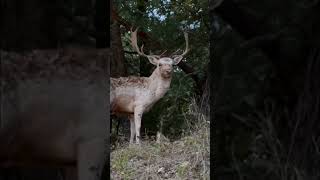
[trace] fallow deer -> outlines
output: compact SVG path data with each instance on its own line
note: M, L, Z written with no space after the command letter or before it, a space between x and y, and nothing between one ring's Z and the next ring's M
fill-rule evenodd
M133 143L135 136L136 138L136 143L140 145L140 133L141 121L143 113L148 111L156 102L166 94L170 87L172 76L173 69L173 65L177 65L183 58L189 50L188 38L188 34L184 33L186 43L186 47L184 51L181 55L174 55L170 57L162 57L159 55L146 55L143 50L143 44L140 49L137 43L137 34L138 28L133 32L131 28L131 44L135 51L141 56L148 58L151 64L155 65L156 67L151 76L147 77L137 77L133 76L116 78L111 78L110 97L111 113L116 115L123 114L128 115L130 122L130 129L131 133L130 138L130 144Z

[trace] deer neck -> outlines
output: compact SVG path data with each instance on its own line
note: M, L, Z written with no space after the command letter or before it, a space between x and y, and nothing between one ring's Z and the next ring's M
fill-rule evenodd
M151 90L151 91L155 93L155 96L160 98L164 96L165 93L169 90L171 82L172 77L168 78L163 78L160 74L158 67L153 71L153 72L149 78L149 86Z

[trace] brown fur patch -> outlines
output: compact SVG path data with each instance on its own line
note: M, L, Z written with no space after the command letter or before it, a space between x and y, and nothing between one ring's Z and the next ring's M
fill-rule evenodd
M112 112L113 114L122 113L133 113L134 107L134 101L133 97L129 98L131 97L120 96L115 99L114 104L112 104Z

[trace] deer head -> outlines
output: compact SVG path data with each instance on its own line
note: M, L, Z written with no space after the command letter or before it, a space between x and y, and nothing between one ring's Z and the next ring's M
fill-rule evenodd
M133 32L131 28L131 44L133 48L138 54L147 58L153 65L157 66L156 71L158 71L161 77L165 79L171 78L171 77L173 70L173 65L177 65L183 58L187 53L189 51L188 36L188 35L185 31L184 34L186 45L186 47L183 53L179 55L173 55L169 57L161 57L161 55L146 55L143 50L143 44L140 49L137 43L137 34L138 28L134 31Z

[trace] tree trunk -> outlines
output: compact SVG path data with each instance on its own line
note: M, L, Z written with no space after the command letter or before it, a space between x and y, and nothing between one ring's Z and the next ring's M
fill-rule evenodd
M112 54L113 52L110 67L110 75L111 77L115 77L126 76L127 74L127 68L125 64L124 52L121 39L120 25L115 21L112 24L111 29L112 43L111 41Z

